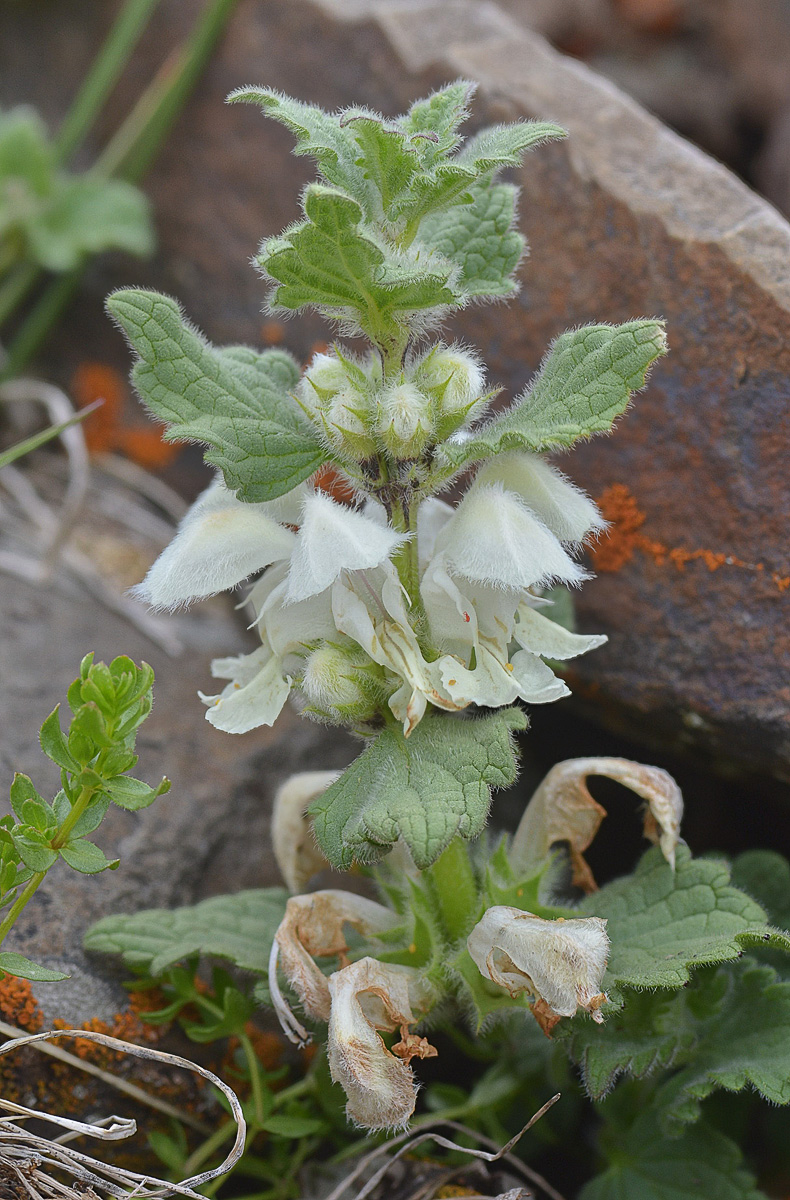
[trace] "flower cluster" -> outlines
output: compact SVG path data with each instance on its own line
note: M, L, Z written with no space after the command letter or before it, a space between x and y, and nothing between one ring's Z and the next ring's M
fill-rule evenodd
M156 607L171 608L233 587L263 572L248 596L262 645L250 654L214 661L213 674L229 684L218 694L205 697L210 722L236 734L275 722L293 686L301 691L307 711L335 724L365 725L388 708L409 735L430 705L452 713L476 704L495 708L521 700L539 704L561 698L569 691L544 660L566 660L601 645L604 637L577 635L544 615L542 591L552 583L577 584L586 577L573 552L604 525L596 506L540 455L511 451L481 469L456 509L431 494L416 506L414 528L397 528L378 485L359 491L356 505L343 505L307 481L273 502L241 503L219 478L192 506L173 541L150 570L138 593ZM473 356L455 348L431 352L414 364L407 379L375 392L376 373L339 354L317 356L297 387L300 400L336 449L342 440L349 458L382 455L395 461L424 453L426 440L457 431L481 402L482 374Z

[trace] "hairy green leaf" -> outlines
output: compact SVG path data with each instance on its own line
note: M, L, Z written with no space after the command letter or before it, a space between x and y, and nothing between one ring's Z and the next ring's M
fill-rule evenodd
M359 156L355 163L362 171L365 178L373 183L380 198L384 215L388 213L394 200L408 185L418 168L418 162L414 149L409 143L408 135L401 129L388 125L376 114L351 112L341 118L341 126L347 128L357 145Z
M783 929L790 929L790 863L780 854L774 851L757 849L745 852L737 856L732 863L732 883L749 895L765 908L771 922Z
M401 121L401 125L408 133L422 135L422 160L425 165L430 165L437 156L449 153L457 147L460 141L457 129L470 113L468 106L476 87L474 83L464 79L460 79L434 92L426 98L415 102Z
M440 456L456 467L513 449L536 451L572 445L578 440L611 429L614 420L626 410L633 392L644 385L649 366L667 350L663 322L637 319L619 326L593 325L564 333L555 341L534 381L512 407L494 419L466 443L441 447Z
M51 837L29 826L18 826L10 832L15 848L26 867L35 872L46 872L54 863L59 855L50 846Z
M419 227L419 243L439 252L457 265L460 271L458 282L468 296L504 296L513 294L518 289L513 274L523 253L526 244L523 236L513 228L517 191L511 184L486 185L477 183L470 190L473 203L454 206L444 212L428 216Z
M159 975L172 965L192 955L199 954L228 959L241 968L266 975L273 936L283 916L289 893L282 888L268 888L209 898L195 905L171 910L144 910L133 915L116 915L104 918L90 928L85 936L85 948L90 951L119 955L128 966L145 969L152 976Z
M135 811L150 806L156 798L170 790L170 781L164 778L158 786L153 788L141 781L127 776L119 776L111 781L106 788L107 795L117 805L128 810Z
M109 869L115 869L119 865L120 859L109 860L99 847L83 838L72 838L61 848L60 853L64 860L75 870L83 874L97 874Z
M67 742L59 723L59 704L42 724L39 735L40 744L44 754L62 768L69 771L75 772L79 769L79 765L75 760L69 750Z
M55 982L67 979L68 975L62 972L46 968L15 952L7 951L0 951L0 969L10 975L38 982Z
M270 371L268 355L233 347L223 352L216 350L185 322L177 302L153 292L129 290L114 293L107 302L108 311L120 325L139 357L132 376L142 399L154 415L169 425L166 440L205 441L211 448L205 459L221 469L228 487L237 490L240 498L254 503L275 498L294 488L319 467L326 457L308 420L282 386L284 353L275 350Z
M638 1118L627 1132L612 1139L613 1151L608 1169L585 1185L580 1192L580 1200L709 1200L765 1200L750 1172L745 1169L740 1151L734 1142L703 1122L677 1138L662 1137L656 1128L655 1113L649 1110Z
M692 859L687 847L679 845L676 854L676 871L672 870L657 847L646 852L633 875L614 881L585 899L578 909L580 914L607 918L611 949L604 987L628 986L638 988L680 987L690 979L693 968L737 958L746 946L764 943L790 950L790 937L767 926L763 910L750 898L730 885L729 870L724 862L707 859Z
M317 839L332 865L348 870L355 857L361 861L376 861L399 837L407 844L418 867L429 867L457 833L469 840L479 834L485 823L491 800L490 788L507 786L515 780L516 764L511 732L526 727L526 718L518 708L504 708L483 717L466 719L443 715L426 716L407 740L399 729L387 728L311 806Z
M478 176L510 166L518 166L527 151L547 142L567 137L567 131L556 124L533 120L524 120L513 123L491 126L482 130L469 140L454 158L454 162L472 171Z
M376 341L389 340L400 332L407 317L424 310L457 302L457 295L448 285L450 272L427 269L388 253L362 225L363 211L358 203L338 190L315 184L307 188L304 199L306 220L287 229L282 236L264 241L258 261L276 284L271 299L272 306L294 311L311 305L330 315L355 314L362 329Z

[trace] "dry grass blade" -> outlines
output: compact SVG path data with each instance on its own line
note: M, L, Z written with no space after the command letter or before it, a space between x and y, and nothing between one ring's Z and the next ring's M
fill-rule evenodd
M115 1141L136 1132L136 1122L112 1116L94 1124L86 1124L1 1101L0 1106L15 1116L0 1118L0 1169L16 1186L18 1193L34 1200L74 1200L87 1194L110 1196L123 1200L133 1196L151 1200L176 1195L203 1200L195 1188L228 1172L238 1161L243 1153L246 1139L246 1125L240 1103L233 1090L209 1070L182 1057L147 1047L137 1046L104 1034L82 1030L56 1030L19 1037L0 1046L0 1057L18 1048L55 1038L70 1037L93 1041L117 1051L183 1068L197 1073L214 1085L227 1098L237 1129L234 1145L222 1164L176 1184L100 1162L67 1146L63 1137L53 1140L31 1133L19 1123L33 1117L66 1129L68 1138L77 1135ZM63 1175L74 1181L76 1188L64 1183Z
M491 1163L501 1160L506 1161L526 1178L537 1185L553 1200L565 1199L541 1176L510 1153L521 1138L560 1098L559 1092L539 1109L521 1130L503 1147L490 1151L464 1147L430 1129L417 1134L402 1134L378 1147L363 1158L349 1174L331 1193L325 1200L340 1200L351 1186L374 1160L399 1145L399 1149L388 1157L386 1161L354 1196L354 1200L366 1200L391 1168L392 1164L426 1141L433 1141L444 1148L460 1152ZM439 1119L434 1123L438 1126L446 1126L464 1133L482 1143L495 1146L491 1139L454 1121Z

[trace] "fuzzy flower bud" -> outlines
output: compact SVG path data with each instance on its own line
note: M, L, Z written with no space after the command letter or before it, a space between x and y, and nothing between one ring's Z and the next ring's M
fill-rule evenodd
M320 410L324 431L331 446L340 456L359 462L369 458L376 453L376 445L371 435L368 417L369 402L365 394L352 386L348 385L331 398Z
M416 1019L412 1010L416 992L418 1000L420 979L412 969L388 965L367 956L331 975L328 984L331 1001L327 1049L332 1079L342 1085L348 1098L347 1115L356 1124L371 1131L405 1126L414 1109L417 1090L408 1062L413 1057L434 1057L437 1051L424 1039L410 1033L408 1028ZM394 1031L401 1030L402 1040L389 1052L377 1030Z
M386 448L393 457L400 459L411 459L419 457L434 432L434 427L430 410L431 406L429 398L411 383L403 382L388 388L379 398L379 416L377 430Z
M382 695L382 671L369 658L361 648L352 643L347 646L332 642L323 642L310 655L307 661L302 682L302 688L309 702L309 711L334 723L342 724L368 720L374 715Z
M446 348L437 347L427 354L415 367L413 377L416 384L430 395L434 402L437 416L436 427L437 438L442 441L461 427L471 422L480 412L483 406L481 395L484 385L484 373L476 355L457 346Z
M348 386L349 380L343 364L335 355L318 353L313 358L309 366L296 387L296 394L308 412L315 413L320 405Z
M483 976L507 990L513 998L523 992L531 993L538 999L532 1010L547 1033L560 1017L572 1017L580 1006L599 1023L603 1020L599 1010L607 998L600 990L608 955L609 940L605 930L606 920L598 917L546 920L529 912L506 906L490 907L468 937L467 945L469 953Z

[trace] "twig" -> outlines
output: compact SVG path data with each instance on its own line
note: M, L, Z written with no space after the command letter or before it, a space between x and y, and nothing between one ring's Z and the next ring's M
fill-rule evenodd
M42 1042L34 1047L38 1051L100 1080L104 1083L134 1100L179 1121L206 1136L212 1134L212 1129L203 1122L188 1113L183 1112L167 1102L149 1094L137 1086L59 1047ZM0 1020L0 1033L17 1041L26 1036L25 1031ZM10 1043L0 1046L0 1054L5 1053L7 1047Z

